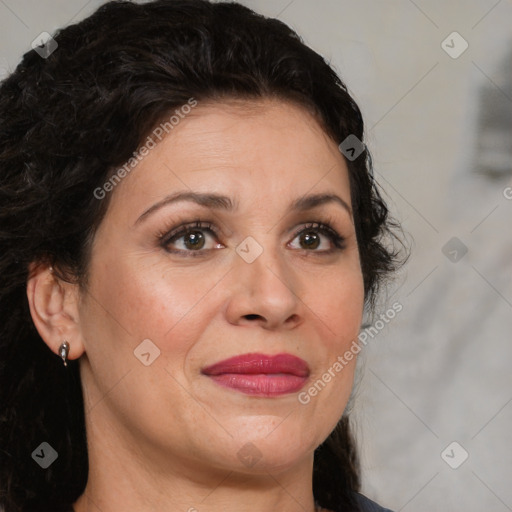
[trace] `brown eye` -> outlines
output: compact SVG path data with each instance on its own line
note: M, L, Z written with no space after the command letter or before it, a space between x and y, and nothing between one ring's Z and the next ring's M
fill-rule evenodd
M187 249L195 250L202 249L205 244L205 238L203 233L199 231L192 231L182 236L183 240L183 243Z
M305 249L317 249L320 244L320 238L317 233L316 233L312 231L306 231L308 232L303 232L300 236L300 242Z
M168 252L188 256L205 255L213 249L224 248L222 244L218 243L217 235L212 224L195 221L197 222L186 224L174 229L164 235L159 236L161 246Z
M299 241L291 244L296 245L294 248L313 252L319 254L328 254L338 250L344 249L345 245L344 246L345 239L335 230L330 225L323 223L313 223L303 227L295 233L293 240L297 239Z

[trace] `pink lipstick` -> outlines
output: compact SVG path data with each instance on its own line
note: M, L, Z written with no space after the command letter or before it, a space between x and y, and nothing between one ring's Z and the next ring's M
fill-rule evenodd
M309 367L305 361L293 355L284 353L272 356L256 353L249 353L224 360L202 369L202 373L211 378L221 386L228 387L250 395L268 397L277 396L298 391L303 387L309 375Z

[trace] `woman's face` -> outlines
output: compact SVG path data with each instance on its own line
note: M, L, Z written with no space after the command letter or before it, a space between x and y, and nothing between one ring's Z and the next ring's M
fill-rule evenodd
M287 103L267 100L259 103L198 104L112 191L111 203L95 237L91 254L88 286L79 303L79 326L85 351L80 361L89 440L100 439L111 449L129 449L142 459L165 467L229 469L244 472L283 470L312 459L312 452L331 432L345 408L352 386L355 358L338 371L332 369L359 334L363 305L363 283L353 220L347 167L337 147L305 110ZM280 355L271 367L259 356L249 356L248 361L204 372L215 363L246 354ZM308 201L309 197L325 195L330 198ZM307 392L320 379L316 392Z

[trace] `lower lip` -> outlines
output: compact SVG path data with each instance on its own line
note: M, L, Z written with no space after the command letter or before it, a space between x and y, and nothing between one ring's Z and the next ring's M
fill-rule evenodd
M298 391L302 388L307 380L307 377L303 377L287 374L220 374L222 375L210 376L219 385L233 389L249 395L269 397L281 395Z

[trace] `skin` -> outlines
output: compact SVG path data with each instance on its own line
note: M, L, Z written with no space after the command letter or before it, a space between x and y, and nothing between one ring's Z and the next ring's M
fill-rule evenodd
M313 512L312 475L314 449L328 436L341 416L350 395L356 361L355 357L307 405L298 402L298 391L273 398L256 397L223 387L201 373L201 368L232 356L252 352L293 354L307 361L311 372L305 391L346 351L359 332L364 302L363 282L353 220L347 166L336 145L306 109L278 100L200 104L116 186L109 207L93 241L86 291L58 279L46 266L35 266L27 290L33 319L44 341L56 353L64 338L71 344L69 359L80 358L80 370L84 394L89 457L89 479L84 493L73 506L76 512L230 511L258 511ZM189 202L169 204L137 220L148 209L172 193L182 190L226 195L239 205L236 212L212 209ZM217 236L203 229L204 243L200 257L187 256L196 249L182 237L169 244L166 249L180 249L187 254L168 253L158 236L182 224L198 220L213 223ZM329 236L313 230L320 245L311 248L297 232L311 222L328 222L346 240L339 250ZM289 211L289 204L303 195L335 192L350 208L331 202L306 211ZM252 263L247 263L234 249L250 235L264 250ZM161 355L146 367L133 352L147 338L159 348ZM248 442L258 461L251 468L236 455Z

